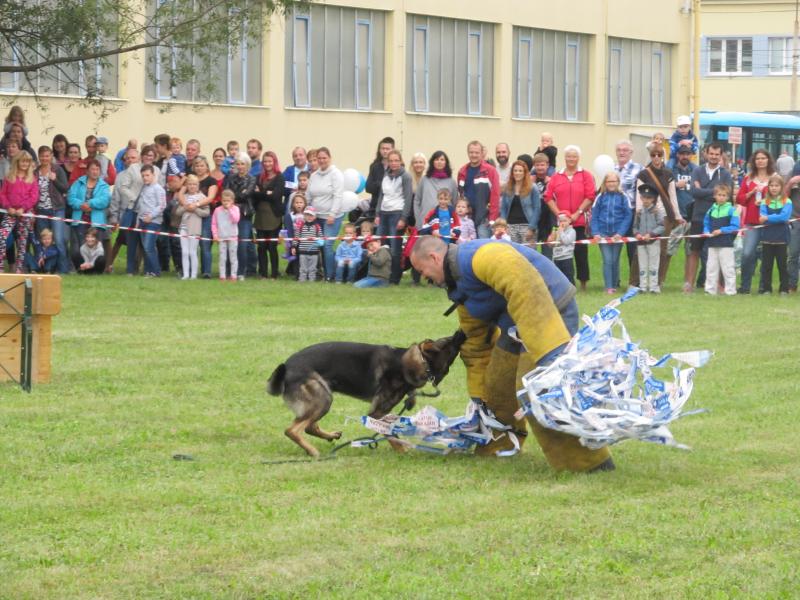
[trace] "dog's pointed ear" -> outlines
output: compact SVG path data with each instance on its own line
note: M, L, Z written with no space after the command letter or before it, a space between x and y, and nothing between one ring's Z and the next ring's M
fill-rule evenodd
M402 357L402 361L404 372L404 376L407 381L416 387L423 387L427 379L427 374L428 370L427 363L419 344L414 344L407 349Z

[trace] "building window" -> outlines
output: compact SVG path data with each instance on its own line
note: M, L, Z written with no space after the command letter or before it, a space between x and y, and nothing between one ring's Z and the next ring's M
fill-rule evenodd
M168 101L207 102L257 105L261 103L261 61L262 45L259 39L255 44L248 36L248 22L242 23L242 34L238 41L228 43L225 59L211 61L210 68L206 68L207 61L188 49L179 48L174 44L162 45L147 49L146 98ZM150 6L162 11L158 17L168 19L169 5L175 6L172 0L155 0ZM183 71L190 64L195 75L190 79L174 80L173 74ZM233 9L227 13L230 20L244 18L237 10ZM155 36L159 34L160 23L156 22Z
M285 80L285 102L289 107L364 110L384 109L384 39L385 19L384 12L323 5L312 5L303 12L297 11L287 14L286 58L287 72L292 75Z
M513 79L514 117L549 120L583 121L588 117L588 61L589 35L557 31L514 27L513 43L516 50L513 54Z
M491 115L493 110L493 64L494 24L408 14L407 41L407 87L406 105L410 111L452 114Z
M708 72L712 74L727 75L749 74L752 72L753 50L752 38L720 39L708 39Z
M669 121L671 112L671 45L662 43L620 38L608 38L608 58L607 73L608 121L612 123L650 124L665 124Z
M793 49L793 42L791 37L780 37L778 38L769 38L769 73L773 75L790 75L792 71Z

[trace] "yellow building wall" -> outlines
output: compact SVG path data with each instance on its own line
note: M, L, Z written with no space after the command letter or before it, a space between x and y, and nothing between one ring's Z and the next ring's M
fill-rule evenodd
M703 37L730 37L751 36L792 37L795 12L795 0L774 1L761 1L701 0L701 29ZM725 76L707 75L701 79L701 106L705 110L755 112L770 111L791 111L790 96L791 76L783 75L749 76ZM758 53L763 51L754 48L754 62ZM705 51L700 60L707 60Z
M614 142L635 133L647 135L660 130L669 136L675 117L689 111L691 16L681 12L683 0L648 2L647 19L630 17L641 14L641 0L573 0L569 2L498 0L494 2L471 0L386 0L342 2L334 0L327 4L389 11L386 22L385 109L380 111L343 111L284 107L284 20L276 17L263 45L262 106L208 106L145 99L145 66L143 54L121 61L117 110L100 123L91 109L77 105L75 99L47 97L48 111L39 112L31 98L16 99L26 110L33 144L49 143L55 133L64 133L71 140L81 141L89 132L108 136L114 152L132 136L141 142L163 132L183 138L198 137L206 154L233 138L243 143L252 136L261 139L266 149L275 150L284 164L295 144L307 147L329 146L339 168L354 166L364 171L372 159L379 138L392 135L407 157L418 150L428 155L438 148L446 151L456 166L465 162L467 141L478 138L489 147L490 156L499 140L510 144L512 155L535 152L541 132L551 131L559 148L571 143L581 145L587 164L599 153L613 154ZM496 23L494 54L494 112L493 116L427 115L406 111L405 103L406 12ZM588 117L586 122L521 120L512 118L513 103L512 42L514 25L591 34ZM607 124L606 35L672 43L672 93L670 122L663 126Z

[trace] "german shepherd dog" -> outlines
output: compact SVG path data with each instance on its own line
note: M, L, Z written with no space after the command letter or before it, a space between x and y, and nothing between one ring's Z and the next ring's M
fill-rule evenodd
M425 386L429 381L436 385L446 376L466 337L459 329L454 335L436 340L427 340L404 348L348 342L327 342L310 346L292 355L275 369L267 382L267 392L272 395L282 395L286 404L295 415L295 421L285 430L284 434L315 458L320 452L302 436L302 432L329 441L340 439L341 432L324 432L317 422L327 414L331 406L334 391L371 402L369 417L382 418L407 396L405 408L413 408L415 391Z

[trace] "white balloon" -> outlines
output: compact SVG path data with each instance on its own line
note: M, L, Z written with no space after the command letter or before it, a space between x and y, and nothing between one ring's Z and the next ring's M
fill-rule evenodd
M361 181L361 177L359 172L354 168L348 168L343 172L344 182L344 190L351 192L356 192L359 186Z
M341 211L346 213L351 211L358 207L359 200L359 196L353 191L347 190L343 192L342 200L342 204Z
M602 181L606 174L614 170L615 162L611 156L604 154L602 154L597 156L594 160L592 169L597 181L598 186Z

